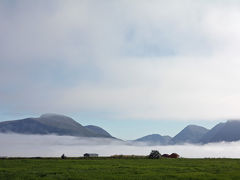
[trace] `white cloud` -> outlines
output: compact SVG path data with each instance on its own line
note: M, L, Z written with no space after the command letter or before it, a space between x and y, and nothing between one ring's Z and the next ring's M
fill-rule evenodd
M184 119L201 119L236 118L240 116L238 109L240 96L239 91L239 54L240 34L238 22L240 5L235 2L224 1L220 2L168 1L156 1L100 1L49 1L4 3L0 3L0 20L1 24L0 35L0 80L1 86L0 90L1 106L11 112L22 111L32 113L41 113L47 111L66 113L75 113L79 111L96 111L115 112L116 118Z
M0 152L0 156L17 157L60 157L63 153L67 156L72 157L78 157L83 156L84 153L97 153L101 156L109 156L117 154L132 155L148 155L152 149L157 149L162 154L166 153L170 154L174 152L179 154L181 157L190 158L204 158L208 157L213 158L239 158L240 142L234 142L228 143L224 142L220 143L215 143L203 145L190 145L192 144L169 146L147 146L141 145L137 146L127 145L124 143L103 139L85 138L81 138L66 136L44 135L30 135L8 134L0 134L0 141L1 147Z

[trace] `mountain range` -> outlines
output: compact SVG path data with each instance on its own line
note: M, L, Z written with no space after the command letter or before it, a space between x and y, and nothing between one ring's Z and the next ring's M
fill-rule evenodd
M175 136L171 138L170 136L162 136L158 134L150 135L145 136L141 138L135 140L135 142L142 142L153 145L166 145L183 144L187 143L194 144L202 144L218 142L225 141L227 142L238 141L240 140L240 121L238 120L230 120L226 122L218 124L211 129L210 130L200 126L194 125L189 125L186 127ZM167 140L167 144L165 138L163 137L168 137Z
M112 136L103 129L99 127L90 125L88 126L83 126L79 123L75 121L71 118L63 115L53 114L44 114L37 118L27 118L19 120L0 122L0 132L3 133L9 133L30 134L46 134L67 135L71 136L88 137L98 137L113 138Z
M8 133L31 134L49 134L64 135L82 137L109 138L117 139L100 127L92 125L83 126L71 118L63 115L53 114L44 114L39 117L35 118L28 118L17 120L8 121L0 122L0 133ZM193 144L204 144L208 143L225 141L227 142L236 141L240 140L240 120L230 120L226 122L218 124L211 129L210 130L200 126L194 125L189 125L186 127L175 136L173 137L167 136L163 136L159 134L153 134L142 137L132 141L129 141L133 144L138 143L143 143L149 145L170 145L190 143Z

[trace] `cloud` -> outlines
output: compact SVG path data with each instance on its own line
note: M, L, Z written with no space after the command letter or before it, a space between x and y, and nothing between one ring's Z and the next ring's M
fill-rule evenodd
M204 158L208 157L213 158L239 158L240 142L234 142L228 143L224 142L220 143L215 143L203 145L190 145L192 144L169 146L146 146L142 144L137 146L135 145L127 145L126 143L107 139L85 138L80 138L68 136L42 135L30 135L8 134L1 134L0 139L1 147L0 152L0 156L17 157L60 157L63 153L67 156L72 157L78 157L83 156L84 153L97 153L101 156L109 156L117 154L130 155L148 155L152 149L157 149L162 154L167 153L169 154L174 152L178 153L181 157L190 158Z
M238 47L240 43L239 8L239 3L232 1L210 2L206 1L196 2L187 0L179 2L154 1L100 1L38 1L32 2L24 1L0 2L0 39L0 96L1 100L0 107L9 112L41 113L50 111L69 114L83 111L94 112L103 111L112 114L114 119L177 119L181 120L198 119L236 118L240 116L238 109L240 96L239 91L239 63L238 59L239 55Z

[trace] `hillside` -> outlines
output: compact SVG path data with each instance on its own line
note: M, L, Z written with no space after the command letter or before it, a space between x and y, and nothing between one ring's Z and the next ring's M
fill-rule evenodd
M153 134L149 135L139 138L133 141L135 142L139 142L146 143L148 145L166 145L170 142L171 138L170 136L162 136L159 134Z
M189 125L186 127L174 137L172 139L170 143L172 144L176 144L193 143L199 143L200 140L209 130L203 127L195 125Z
M216 142L225 141L229 142L233 141L237 141L240 140L240 121L238 120L230 120L224 123L220 123L218 124L214 127L207 133L201 138L201 142L204 143Z
M83 126L85 127L85 128L94 133L98 133L97 134L102 136L105 137L112 137L107 131L100 127L92 125Z
M98 131L90 130L90 129L83 126L79 123L75 121L71 118L63 115L53 114L44 114L37 118L29 118L18 120L9 121L1 122L0 125L0 132L5 133L10 133L31 134L46 134L67 135L74 136L87 137L112 137L111 135L107 133L103 134Z

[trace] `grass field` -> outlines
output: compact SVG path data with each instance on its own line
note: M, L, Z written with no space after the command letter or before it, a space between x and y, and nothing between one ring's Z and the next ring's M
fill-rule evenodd
M236 180L240 179L240 159L164 159L155 159L155 160L139 158L118 159L106 158L82 159L63 159L51 158L49 159L45 158L43 159L0 159L0 180L22 179L26 180L29 179L105 179L144 179L148 180L159 179L181 179L185 180L190 179L231 179Z

